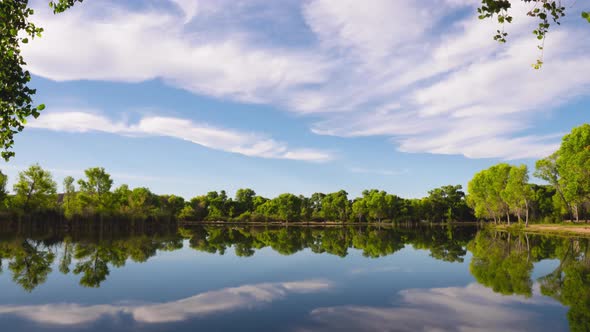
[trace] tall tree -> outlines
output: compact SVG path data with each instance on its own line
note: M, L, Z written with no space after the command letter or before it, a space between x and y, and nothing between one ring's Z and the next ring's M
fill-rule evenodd
M57 202L57 185L50 172L43 169L37 164L31 166L26 170L19 173L19 181L14 185L13 189L15 193L14 202L15 206L25 213L33 212L53 208Z
M245 212L254 212L254 198L256 194L254 190L246 188L247 189L238 189L235 196L235 200L237 207L236 215L240 215Z
M576 220L579 220L581 209L584 204L590 200L590 124L585 124L575 128L567 135L563 137L561 146L557 152L557 168L560 175L560 185L564 192L565 199L572 203L572 207Z
M561 177L559 173L557 162L558 156L559 156L557 151L551 155L545 158L541 159L536 162L534 176L544 180L554 187L561 200L566 207L572 218L573 215L571 204L566 198L560 181Z
M70 176L66 176L63 181L63 206L65 210L66 211L70 211L72 208L73 202L75 198L75 186L74 184L75 180L74 178Z
M519 166L512 166L510 170L508 180L504 189L501 193L501 196L508 206L511 212L517 215L519 223L521 222L521 217L524 213L525 221L525 226L528 226L529 218L529 210L533 196L533 192L528 182L529 178L528 173L528 169L526 165Z
M93 167L85 170L86 179L82 179L78 180L80 192L79 196L84 208L90 210L86 212L106 213L112 210L113 200L112 193L110 192L113 182L110 175L101 167Z
M367 203L365 198L358 198L353 202L352 207L352 212L355 218L358 218L358 222L362 222L363 218L366 218L368 211Z
M300 219L301 203L300 198L292 194L286 193L280 195L272 201L276 201L277 207L277 217L286 222L293 221L297 221Z

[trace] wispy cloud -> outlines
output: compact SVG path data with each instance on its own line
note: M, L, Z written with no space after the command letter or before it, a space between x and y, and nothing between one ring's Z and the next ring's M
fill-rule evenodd
M300 10L282 21L292 24L284 35L296 34L305 36L300 43L283 42L262 26L273 23L273 15L253 15L266 7L292 6L292 2L241 2L237 7L226 1L174 1L160 9L153 5L131 10L122 2L89 2L57 17L41 9L36 19L45 29L44 37L26 46L24 51L32 73L58 81L83 79L134 82L160 78L167 84L196 93L246 102L267 103L292 112L313 117L311 129L316 134L346 137L379 136L391 142L402 152L457 154L472 158L531 158L544 156L553 151L559 142L559 138L531 135L539 117L590 92L590 77L579 73L590 72L590 33L567 21L549 34L545 47L545 64L542 70L534 71L529 66L537 57L536 39L529 33L536 22L525 14L531 8L523 2L513 2L514 23L509 25L511 41L501 47L490 38L497 27L493 21L479 21L474 12L477 1L447 0L402 1L370 0L359 7L356 1L312 0L298 3ZM317 159L312 152L277 153L275 143L264 142L270 154ZM148 121L144 124L152 133L161 134L162 128ZM238 152L257 156L264 148L260 146ZM244 17L254 20L257 24L244 24ZM224 24L206 24L216 19L223 20ZM231 7L231 20L227 20L226 13Z
M333 159L332 155L327 152L309 148L295 149L289 148L287 144L265 137L264 135L220 128L179 118L153 116L145 117L134 123L129 123L122 121L114 121L102 115L86 111L65 111L48 113L30 122L29 127L59 131L84 133L92 131L131 136L157 136L170 137L184 140L213 149L241 154L254 157L297 160L315 162L324 162Z

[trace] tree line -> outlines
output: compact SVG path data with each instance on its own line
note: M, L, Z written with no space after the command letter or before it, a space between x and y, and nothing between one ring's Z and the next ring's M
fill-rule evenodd
M590 124L585 124L574 129L568 134L563 137L560 148L553 154L536 162L534 176L547 182L549 184L543 185L529 183L529 172L526 165L517 166L501 163L479 172L475 175L468 185L467 203L474 211L475 216L481 219L492 220L496 223L506 221L509 225L514 218L520 222L523 220L527 226L532 214L534 221L554 222L566 219L578 221L587 219L590 212Z
M90 168L84 171L85 177L77 180L70 176L64 178L61 193L58 193L58 186L50 172L36 163L20 173L10 195L6 188L7 176L0 172L0 205L5 216L58 217L68 219L81 219L112 218L142 220L166 220L249 222L300 222L304 221L331 222L410 222L426 220L432 222L472 220L473 215L465 200L465 195L460 185L440 187L429 191L429 195L421 199L405 199L378 189L364 190L361 197L351 199L345 190L331 193L315 193L309 197L285 193L271 199L256 194L254 190L247 188L237 190L235 197L229 197L225 191L212 191L188 200L176 195L158 195L143 187L131 189L124 184L114 189L112 177L101 167Z
M167 221L174 220L185 205L184 198L173 195L158 195L143 187L130 189L128 185L123 184L113 190L113 181L110 175L101 167L90 168L84 171L85 177L77 181L71 176L65 177L63 181L63 191L58 194L58 187L50 172L36 164L19 173L17 181L13 187L13 194L8 194L6 187L8 177L0 172L0 202L4 215L12 216L57 217L69 219L116 218L124 218L145 220L154 219Z
M586 124L572 130L570 134L564 136L561 146L553 155L537 161L534 176L546 181L545 185L529 183L529 172L526 165L517 166L501 163L477 173L469 183L467 196L460 185L447 185L429 191L427 197L416 199L408 199L376 189L364 190L361 197L351 198L345 190L329 193L314 193L310 197L286 193L270 199L256 194L253 189L238 189L234 197L229 197L225 191L212 191L188 200L176 195L158 195L144 187L132 188L124 184L114 189L112 177L101 167L90 168L84 171L84 177L76 180L69 175L64 179L61 192L49 171L36 164L19 173L11 195L6 189L7 177L0 172L0 206L6 216L54 216L71 220L101 218L170 221L175 220L229 222L374 222L378 223L437 222L487 220L497 222L517 220L528 225L530 220L552 222L568 219L578 221L587 217L590 210L590 125Z

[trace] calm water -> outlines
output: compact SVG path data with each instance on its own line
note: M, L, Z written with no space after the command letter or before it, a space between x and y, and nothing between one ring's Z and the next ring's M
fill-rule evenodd
M129 230L104 230L89 232L72 232L44 230L13 230L0 232L0 256L2 261L0 279L0 331L67 331L71 330L108 331L331 331L336 330L399 331L444 330L547 331L588 330L590 323L590 262L588 241L582 239L513 235L480 231L467 227L450 229L445 227L401 229L355 228L245 228L200 227L191 229Z

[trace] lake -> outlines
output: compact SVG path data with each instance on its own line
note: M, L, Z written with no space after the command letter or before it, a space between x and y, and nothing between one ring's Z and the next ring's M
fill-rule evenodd
M434 331L440 330L483 331L587 331L590 325L590 270L589 241L585 239L502 233L465 226L369 227L225 227L203 226L185 228L167 227L110 227L88 230L51 229L47 227L14 227L0 231L0 278L0 330L5 331L356 331Z

